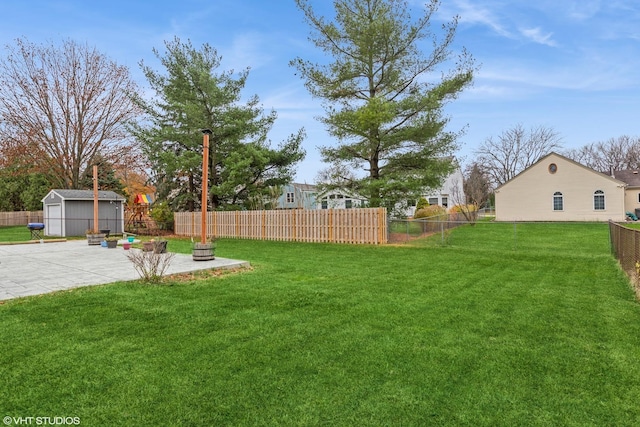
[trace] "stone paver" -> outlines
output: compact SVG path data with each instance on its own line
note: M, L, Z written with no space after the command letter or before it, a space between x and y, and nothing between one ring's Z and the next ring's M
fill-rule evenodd
M0 300L4 300L26 296L42 294L64 289L138 279L139 275L122 247L110 249L99 246L89 246L85 240L74 240L64 242L11 245L0 245ZM193 261L192 255L176 254L164 274L172 274L211 269L248 267L249 263L245 261L219 258L209 261Z

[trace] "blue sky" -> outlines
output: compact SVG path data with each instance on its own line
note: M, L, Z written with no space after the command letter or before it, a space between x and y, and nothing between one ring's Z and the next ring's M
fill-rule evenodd
M554 128L561 136L566 149L623 135L640 136L640 2L633 0L444 0L434 20L435 29L456 14L461 16L455 46L466 46L480 65L473 86L445 108L450 117L449 130L467 129L457 155L466 162L473 161L473 150L486 139L518 124L527 128L540 125ZM265 110L276 109L279 118L270 136L274 144L301 127L306 129L306 159L298 168L297 181L312 183L323 166L316 147L331 144L331 139L315 118L322 113L320 100L312 99L288 62L296 57L322 62L327 61L308 40L309 30L293 0L191 0L171 1L131 0L127 1L43 0L22 1L0 0L0 45L5 46L20 36L37 43L68 38L95 46L113 60L129 67L142 88L147 86L138 66L140 60L159 70L152 52L153 47L163 50L163 41L177 37L191 40L196 47L208 42L223 56L221 70L251 68L244 96L258 95ZM332 15L330 0L309 0L321 15ZM425 1L409 0L417 13Z

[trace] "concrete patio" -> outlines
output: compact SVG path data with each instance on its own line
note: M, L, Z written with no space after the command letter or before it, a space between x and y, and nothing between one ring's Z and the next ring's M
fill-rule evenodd
M0 245L0 300L5 300L86 286L140 279L139 275L123 248L108 249L100 246L89 246L86 240L75 240L62 242L9 245ZM249 263L245 261L219 258L209 261L193 261L192 255L176 254L165 274L173 274L212 269L248 267Z

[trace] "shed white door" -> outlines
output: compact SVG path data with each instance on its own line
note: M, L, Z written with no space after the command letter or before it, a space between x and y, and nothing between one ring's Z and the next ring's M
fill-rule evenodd
M51 205L47 205L46 220L46 227L45 231L46 235L51 236L62 236L62 209L60 204L55 204Z

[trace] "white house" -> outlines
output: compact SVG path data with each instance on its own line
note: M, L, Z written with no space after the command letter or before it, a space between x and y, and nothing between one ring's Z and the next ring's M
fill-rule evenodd
M625 212L629 210L633 211L634 206L640 206L640 179L635 186L629 186L622 180L594 170L556 153L550 153L495 190L496 221L605 221L609 220L620 221L625 220Z
M461 169L458 167L446 178L440 188L426 192L422 197L427 200L430 205L438 205L447 208L451 207L457 204L466 204L466 199L464 194L463 183L464 178ZM406 211L406 217L412 217L415 213L415 203L413 206L409 206Z
M365 198L343 190L332 190L318 194L316 208L319 209L346 209L364 207L366 206L366 200Z

